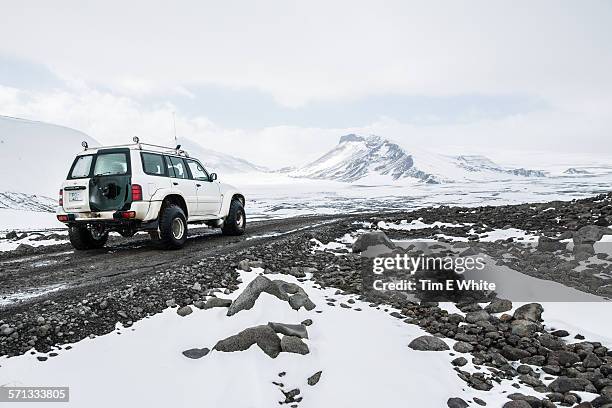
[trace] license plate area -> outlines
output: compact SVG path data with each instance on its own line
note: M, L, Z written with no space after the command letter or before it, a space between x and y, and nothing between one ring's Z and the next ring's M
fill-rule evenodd
M69 191L68 193L69 201L74 202L82 202L83 200L83 195L81 191Z

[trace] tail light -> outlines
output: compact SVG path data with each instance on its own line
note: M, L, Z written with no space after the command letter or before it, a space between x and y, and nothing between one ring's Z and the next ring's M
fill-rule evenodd
M69 220L69 216L67 215L57 215L57 219L62 222L68 222Z
M62 207L63 205L63 189L60 189L59 192L59 198L58 203L59 201L59 206Z
M142 188L141 186L137 184L133 184L131 187L132 197L132 201L142 201L143 197L142 192Z

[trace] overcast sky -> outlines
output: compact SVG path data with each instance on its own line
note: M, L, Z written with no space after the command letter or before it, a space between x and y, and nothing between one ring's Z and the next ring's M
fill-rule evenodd
M175 112L179 136L190 137L214 149L272 167L304 163L337 143L339 136L348 132L375 133L398 140L409 151L411 145L423 145L446 152L491 152L499 158L507 151L535 150L606 155L612 151L612 1L354 1L150 1L0 1L0 114L40 120L77 128L104 143L128 142L134 134L153 142L167 142L173 133L171 112Z

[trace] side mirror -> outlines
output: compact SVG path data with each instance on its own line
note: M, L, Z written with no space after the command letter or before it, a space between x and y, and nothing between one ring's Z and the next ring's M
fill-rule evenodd
M217 178L217 174L215 173L211 173L209 176L209 178L211 182L216 180Z

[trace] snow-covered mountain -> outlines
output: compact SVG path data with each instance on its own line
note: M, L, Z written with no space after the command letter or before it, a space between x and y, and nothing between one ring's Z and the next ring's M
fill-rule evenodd
M500 166L484 156L471 155L455 156L447 156L412 147L409 152L396 143L379 136L363 136L350 134L341 137L338 145L318 159L300 168L287 172L292 177L335 180L349 182L360 180L387 182L416 180L428 183L506 179L516 177L546 177L545 172L520 168L508 169Z
M38 195L56 198L60 184L64 180L76 153L82 150L81 141L87 141L91 147L100 144L84 133L70 128L47 123L15 118L0 115L0 192L14 192ZM27 196L20 196L25 200Z
M412 156L405 153L403 149L398 145L378 136L365 137L353 134L349 134L341 137L338 145L317 160L289 173L290 176L307 178L337 180L347 182L352 182L373 175L382 175L394 180L405 177L412 177L427 182L439 182L434 175L423 171L415 167L414 160Z
M24 210L43 211L53 210L53 204L57 198L59 186L65 178L75 155L82 150L81 142L86 140L91 147L100 146L99 142L84 133L74 129L47 123L4 116L0 116L0 209L4 208ZM240 158L206 149L194 141L183 139L178 142L193 156L201 160L210 171L218 172L221 176L225 174L248 173L265 171L267 170ZM126 143L131 143L131 137L126 137ZM145 143L147 138L141 138Z
M191 156L199 159L209 172L216 172L220 175L227 174L251 173L258 172L265 172L269 170L264 167L256 165L246 160L202 147L202 145L192 140L184 138L179 138L179 143Z
M460 167L472 172L479 172L488 171L496 173L504 174L527 177L545 177L546 175L542 170L534 170L522 168L507 169L503 168L486 157L481 155L462 155L456 157L457 162Z
M57 199L53 199L48 197L37 195L31 195L22 193L6 192L0 192L0 209L10 209L34 211L49 212L55 211L57 204Z

